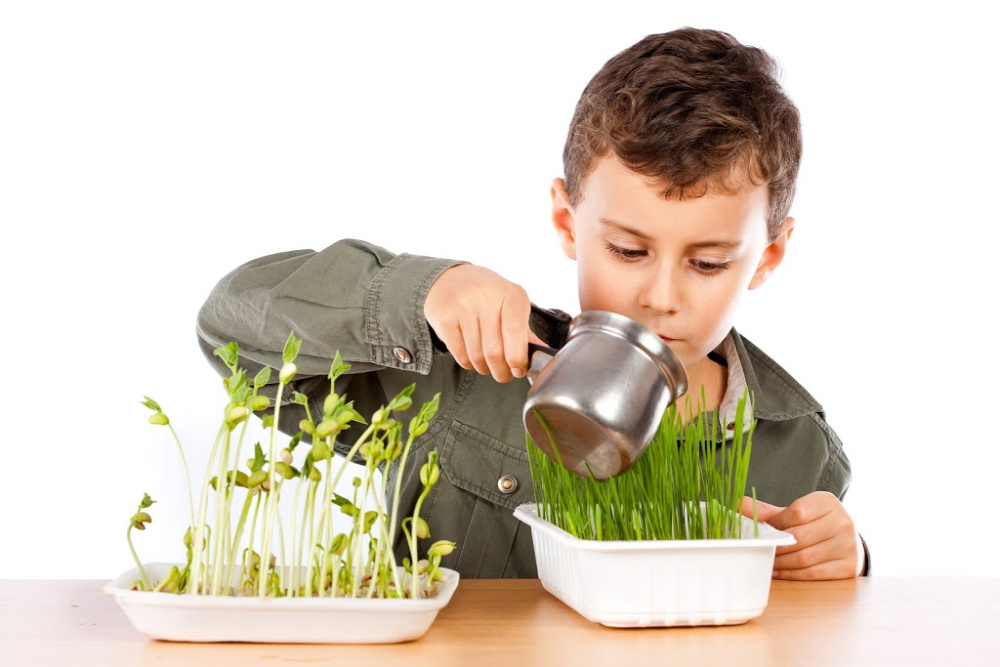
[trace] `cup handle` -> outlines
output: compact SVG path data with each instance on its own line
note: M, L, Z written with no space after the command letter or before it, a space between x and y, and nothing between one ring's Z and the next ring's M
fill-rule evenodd
M529 363L529 367L526 378L531 385L535 380L544 368L558 352L556 349L542 345L528 343Z

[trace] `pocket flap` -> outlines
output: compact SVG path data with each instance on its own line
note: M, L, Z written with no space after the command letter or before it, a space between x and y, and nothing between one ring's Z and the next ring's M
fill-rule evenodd
M470 492L497 505L513 510L520 504L534 502L534 497L527 452L524 443L519 449L454 419L449 429L441 452L440 465L449 482L455 486ZM502 493L500 489L501 480L508 476L516 480L516 486L511 493Z

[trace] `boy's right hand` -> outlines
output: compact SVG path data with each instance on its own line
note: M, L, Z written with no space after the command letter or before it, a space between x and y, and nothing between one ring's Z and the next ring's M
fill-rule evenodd
M528 327L531 305L526 290L484 267L468 264L462 264L446 269L432 284L425 300L424 313L428 323L461 367L475 370L483 375L491 374L498 382L507 383L514 377L524 377L528 366L528 342L545 345Z

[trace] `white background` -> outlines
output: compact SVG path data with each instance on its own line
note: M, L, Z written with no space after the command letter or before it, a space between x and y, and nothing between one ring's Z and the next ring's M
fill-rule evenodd
M323 247L341 237L362 237L393 250L460 258L488 266L525 286L534 302L576 312L575 266L561 255L549 222L548 184L561 173L562 144L578 94L604 61L647 34L689 25L722 29L773 54L783 65L785 86L803 114L805 152L793 214L798 222L786 262L761 291L748 294L736 324L821 400L856 469L846 504L871 546L877 574L1000 574L997 541L998 420L994 331L1000 222L994 202L998 173L996 10L978 2L914 3L496 3L432 4L129 2L4 3L0 12L0 221L3 231L4 353L0 577L110 577L130 566L124 528L144 490L157 499L152 527L136 540L144 560L179 560L187 505L177 455L165 431L146 425L145 393L162 403L184 440L198 481L225 396L195 343L194 315L217 279L244 260L287 249Z

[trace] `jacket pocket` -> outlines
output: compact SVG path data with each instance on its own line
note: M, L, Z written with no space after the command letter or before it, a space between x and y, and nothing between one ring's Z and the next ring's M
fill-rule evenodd
M527 453L523 446L519 449L454 419L446 436L440 459L441 469L449 484L457 489L452 507L437 507L436 514L454 513L454 518L466 523L456 568L465 576L487 578L535 576L536 570L529 529L513 516L512 512L518 505L534 501Z

